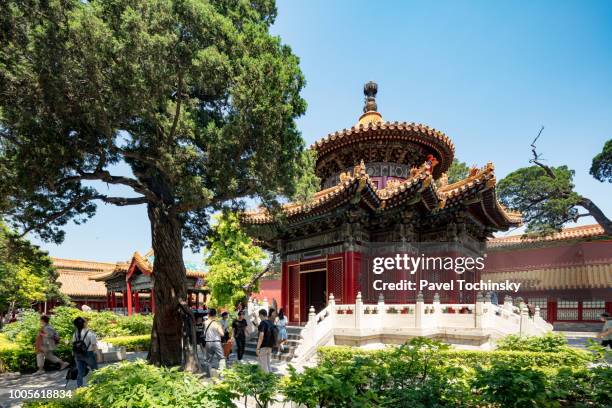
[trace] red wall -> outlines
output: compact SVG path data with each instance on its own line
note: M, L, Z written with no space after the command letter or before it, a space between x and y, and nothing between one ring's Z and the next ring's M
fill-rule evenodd
M270 305L275 298L279 307L282 303L281 294L281 282L280 278L275 280L259 280L259 292L252 295L259 300L263 300L265 296L268 300Z

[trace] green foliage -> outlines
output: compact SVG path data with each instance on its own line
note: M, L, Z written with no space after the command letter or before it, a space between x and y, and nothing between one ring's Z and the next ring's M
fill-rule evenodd
M136 335L134 336L129 336L113 337L105 338L104 341L109 343L117 347L124 347L128 351L146 351L149 349L151 342L151 335Z
M126 407L141 408L165 407L206 408L222 408L235 406L221 393L217 392L213 386L201 383L198 377L192 374L180 371L176 368L161 368L148 364L141 359L134 362L123 362L107 366L91 373L88 379L88 386L78 391L67 407L74 406L97 408L122 408Z
M33 345L29 347L22 347L17 345L17 346L5 348L0 348L0 373L5 372L13 372L30 373L37 370L36 361L36 354ZM65 361L70 361L72 358L72 349L66 346L62 346L55 350L54 354Z
M232 201L255 195L269 202L279 195L292 196L294 175L298 173L303 141L294 120L305 112L306 104L299 94L305 83L295 54L268 30L277 15L273 0L235 1L179 1L149 0L83 1L79 0L28 2L9 0L1 2L0 92L0 208L14 224L36 231L43 239L60 242L64 235L62 228L71 219L80 224L94 215L98 201L121 206L147 203L183 228L183 238L193 246L200 246L208 233L208 213ZM135 197L108 197L106 184L117 185L133 190ZM119 163L126 163L132 174L113 174ZM165 240L180 238L166 235Z
M462 162L455 158L452 163L447 173L448 177L448 183L451 184L466 178L469 174L470 168L466 163Z
M544 235L560 229L566 222L577 220L578 212L576 206L581 202L581 196L574 191L573 179L575 172L566 166L550 167L555 177L550 177L542 167L534 165L529 167L521 168L511 173L498 183L497 188L501 202L512 210L520 211L527 226L527 232L536 235Z
M612 139L609 139L604 145L602 152L599 153L593 158L592 163L590 170L590 174L599 181L603 182L607 181L612 183Z
M211 295L210 305L226 307L233 306L246 296L244 289L264 268L261 262L266 258L262 249L254 245L251 238L242 230L237 217L235 213L227 211L216 217L216 223L213 227L214 234L210 238L205 257L205 262L209 268L206 279Z
M304 151L300 157L299 170L293 183L295 191L290 198L296 203L305 204L311 201L312 198L315 193L320 190L321 184L320 178L316 176L315 172L316 158L317 158L316 151L312 149L309 149Z
M574 349L569 347L566 339L562 334L549 332L541 336L530 336L510 335L506 336L496 343L497 350L518 351L547 352L566 352Z
M496 362L491 367L485 368L477 367L475 379L472 384L474 388L481 396L485 402L509 408L530 407L537 408L550 405L547 393L547 382L545 373L539 370L517 364Z
M274 398L278 391L279 378L276 374L264 372L258 365L252 364L236 364L231 369L223 371L223 383L217 387L222 389L234 399L241 398L252 397L256 402L258 408L267 408L269 404L275 402Z
M54 298L63 298L59 293L58 287L55 282L57 275L47 254L26 240L19 238L16 233L8 229L0 218L0 314L16 308L28 307L34 302Z
M88 327L100 338L151 334L153 316L147 315L121 316L111 312L105 311L99 312L95 311L85 312L73 307L61 306L53 309L53 313L50 317L50 324L57 330L61 343L67 344L75 330L73 322L76 317L84 317L88 322ZM9 340L19 343L22 347L33 347L40 325L40 314L33 311L26 311L21 319L16 322L6 325L3 331Z

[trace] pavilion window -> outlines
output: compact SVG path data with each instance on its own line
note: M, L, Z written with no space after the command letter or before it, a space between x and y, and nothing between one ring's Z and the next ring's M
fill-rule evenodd
M561 299L558 301L557 312L557 320L562 321L575 321L579 320L579 301L571 300L567 300Z
M587 300L582 302L582 320L589 321L598 321L601 314L605 312L605 301L602 299L595 299L591 300Z

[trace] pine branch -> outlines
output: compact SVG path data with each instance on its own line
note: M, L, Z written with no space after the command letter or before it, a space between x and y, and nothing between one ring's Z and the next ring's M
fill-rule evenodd
M550 167L541 162L541 155L537 153L536 148L536 142L540 137L544 129L544 126L542 126L538 134L531 144L533 159L530 159L530 163L533 163L544 169L547 174L550 178L555 179L556 177L554 173Z

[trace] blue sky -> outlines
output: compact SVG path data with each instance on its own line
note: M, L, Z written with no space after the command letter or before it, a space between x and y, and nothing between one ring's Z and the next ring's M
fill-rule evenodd
M535 2L441 1L436 2L382 1L300 1L283 0L278 2L279 15L272 31L283 39L300 58L307 85L302 94L308 103L307 113L297 122L308 145L329 133L355 124L363 106L363 84L370 79L379 83L378 108L385 120L412 121L422 123L443 131L455 142L457 158L470 164L484 165L488 161L494 162L498 180L514 169L527 165L531 154L529 146L541 126L546 126L538 146L550 165L565 164L574 169L577 191L593 200L608 216L612 216L612 185L598 182L587 173L592 158L612 135L612 2L542 1ZM114 262L127 259L135 249L144 252L150 247L150 232L145 206L121 208L100 205L97 216L85 225L68 225L66 241L60 246L40 243L53 256ZM187 250L184 255L187 261L199 262L202 257Z

